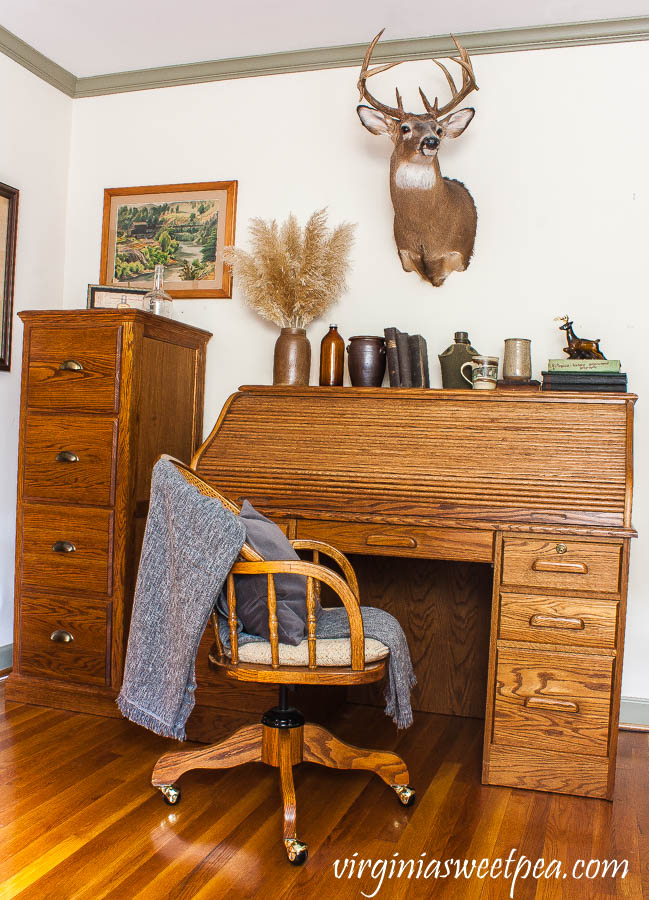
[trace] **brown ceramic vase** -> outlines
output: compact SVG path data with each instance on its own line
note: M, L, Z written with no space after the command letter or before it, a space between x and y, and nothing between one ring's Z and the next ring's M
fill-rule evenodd
M311 348L304 328L282 328L275 345L273 375L273 385L290 385L305 386L309 384L311 353Z
M354 336L349 339L348 354L348 363L350 378L352 386L380 387L382 383L386 366L385 338L378 336Z

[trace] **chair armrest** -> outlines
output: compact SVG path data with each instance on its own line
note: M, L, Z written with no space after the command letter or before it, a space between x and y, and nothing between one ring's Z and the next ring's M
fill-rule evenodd
M279 560L281 561L236 562L231 569L232 575L260 575L291 574L302 575L328 585L338 596L344 605L350 626L351 666L353 670L362 671L364 667L365 655L363 622L358 599L350 587L341 577L331 570L323 566L300 560Z
M306 538L292 539L290 542L295 550L312 550L330 557L336 562L343 572L348 583L358 602L360 602L360 597L357 579L353 568L347 557L339 550L335 547L325 542Z

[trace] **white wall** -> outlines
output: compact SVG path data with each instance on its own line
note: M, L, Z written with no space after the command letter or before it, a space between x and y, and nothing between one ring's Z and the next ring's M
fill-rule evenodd
M16 314L20 310L58 307L62 305L65 223L72 103L70 99L5 56L0 54L0 181L20 189L11 371L0 371L0 409L2 416L0 431L0 582L0 646L11 644L13 632L13 608L16 486L22 340L23 327Z
M536 375L550 356L561 356L562 337L553 318L569 312L580 335L601 338L605 354L623 360L631 388L646 397L649 375L643 360L646 325L646 225L649 199L648 136L644 84L649 62L649 42L483 56L474 60L480 91L473 100L478 113L465 135L442 151L442 172L462 179L471 188L480 214L474 262L466 273L453 275L441 290L401 271L393 244L387 174L389 141L366 133L355 115L357 71L348 69L240 80L79 100L74 102L65 271L65 306L83 306L87 284L98 279L102 199L104 187L229 179L239 179L238 242L245 246L250 216L284 218L291 209L303 220L316 208L327 205L332 223L345 219L359 223L349 291L336 309L311 326L315 377L319 343L329 321L337 321L341 334L378 333L389 324L427 337L433 384L440 384L436 355L448 345L455 330L469 330L473 344L483 352L502 354L504 337L531 336ZM177 317L213 331L208 360L205 423L209 429L228 394L241 383L269 383L276 330L247 310L235 288L234 299L175 303ZM635 523L642 536L633 546L624 694L649 699L647 586L649 533L649 505L643 460L647 454L649 422L642 399L637 409ZM432 85L437 70L427 62L396 70L407 105L414 102L417 84ZM395 72L380 77L391 83Z

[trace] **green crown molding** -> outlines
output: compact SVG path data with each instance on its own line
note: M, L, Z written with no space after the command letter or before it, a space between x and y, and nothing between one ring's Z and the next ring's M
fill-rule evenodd
M13 60L68 96L74 97L78 79L71 73L38 51L9 31L0 26L0 51Z
M77 78L0 27L0 50L71 97L78 98L256 76L360 66L367 44L358 44L243 57ZM643 40L649 40L649 17L627 18L465 33L458 36L464 47L474 55L529 50L558 48ZM456 50L448 36L386 41L378 45L373 56L375 62L424 59L447 56Z

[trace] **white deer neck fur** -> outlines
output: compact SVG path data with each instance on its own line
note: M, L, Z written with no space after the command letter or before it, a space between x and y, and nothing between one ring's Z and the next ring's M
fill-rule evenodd
M397 166L395 173L395 183L398 188L411 188L423 190L430 190L436 183L437 175L435 166L429 164L413 163L404 162Z

